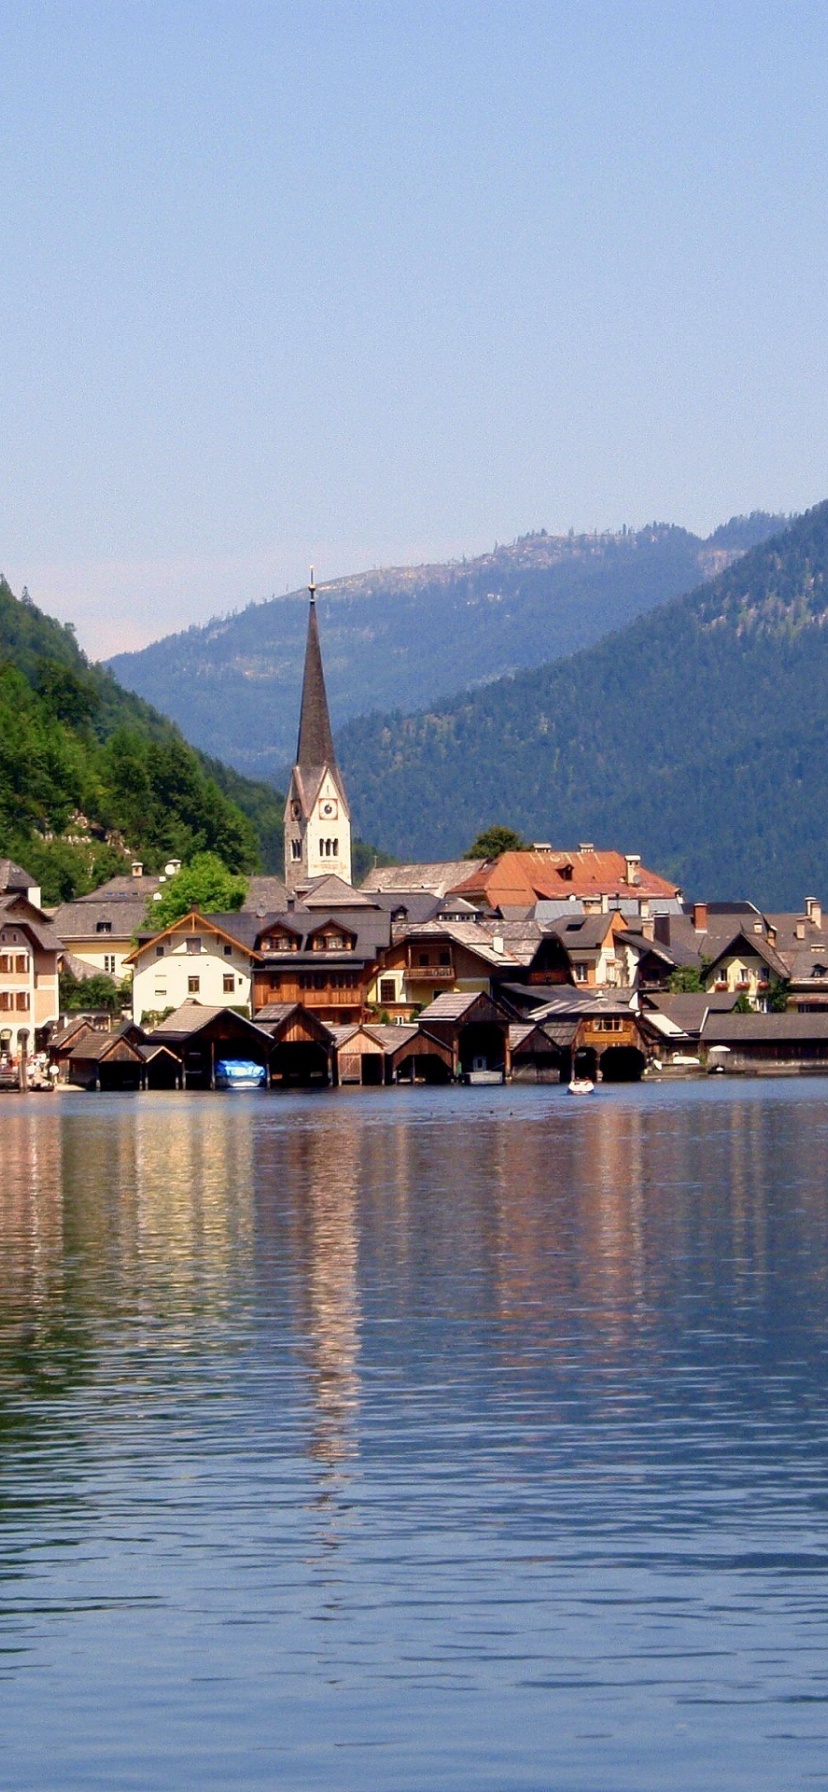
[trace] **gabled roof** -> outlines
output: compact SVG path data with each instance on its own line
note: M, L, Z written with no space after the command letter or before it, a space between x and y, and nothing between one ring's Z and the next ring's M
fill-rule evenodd
M192 1000L185 1003L159 1023L152 1031L150 1038L177 1036L181 1038L197 1034L220 1017L227 1016L243 1030L250 1030L257 1035L269 1038L264 1029L229 1007L206 1006Z
M378 906L372 899L337 875L332 873L322 875L298 887L297 894L301 896L302 905L307 908L344 906L352 909L358 907L372 908Z
M0 895L9 892L25 892L32 888L39 888L37 880L18 864L9 858L0 858Z
M478 1003L490 1011L495 1010L505 1019L505 1014L492 999L483 992L448 992L440 994L428 1006L423 1009L418 1017L419 1024L442 1022L455 1022L463 1019Z
M720 949L706 969L706 975L712 975L720 962L731 955L745 957L753 954L766 964L782 981L788 978L788 967L783 957L762 936L739 929L728 943Z
M720 1043L736 1049L741 1044L779 1041L803 1042L828 1040L828 1012L814 1013L788 1012L761 1014L709 1014L702 1032L703 1042L709 1046Z
M74 898L76 902L108 902L126 900L147 900L161 886L162 878L158 875L125 873L117 875L107 880L100 886L86 895Z
M253 941L259 930L257 918L249 915L244 917L235 932L229 932L227 923L236 923L236 915L209 916L192 909L172 923L156 932L146 930L139 933L137 946L124 959L125 964L133 963L147 947L180 932L184 937L200 932L203 928L213 932L226 943L240 947L253 957L257 956ZM251 943L244 937L245 933L250 937Z
M20 928L41 950L60 952L63 946L63 942L53 925L44 918L42 911L31 903L23 893L8 892L0 897L0 924L9 925Z
M391 915L392 921L398 909L404 911L402 923L393 923L397 925L413 926L420 925L436 916L440 899L431 892L421 890L417 891L378 891L373 894L373 899L378 907Z
M422 925L401 930L400 938L426 942L442 939L453 943L477 955L489 966L506 967L519 962L505 946L503 950L497 950L493 943L493 932L475 921L449 922L434 920ZM427 981L428 967L420 967L425 971Z

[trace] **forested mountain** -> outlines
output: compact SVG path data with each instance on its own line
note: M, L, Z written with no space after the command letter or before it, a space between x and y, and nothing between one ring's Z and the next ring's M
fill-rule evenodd
M19 601L0 577L0 855L14 858L42 881L45 902L68 899L124 867L125 851L138 851L152 870L172 855L185 859L198 851L214 849L232 869L281 868L281 801L271 786L251 784L223 766L210 763L186 743L176 727L139 698L121 689L108 671L87 661L70 630L41 613L25 596Z
M419 715L378 714L352 722L338 736L338 750L358 822L393 851L430 858L461 851L485 823L499 821L561 847L586 839L635 851L694 894L717 898L746 895L765 905L800 905L806 892L828 897L828 502L811 511L696 591L666 604L571 658L506 678Z
M616 534L552 537L542 531L468 562L370 572L323 586L318 599L328 692L335 725L376 706L415 708L512 671L575 651L652 607L718 573L738 555L779 528L786 519L758 513L726 523L706 541L669 524ZM175 718L189 740L245 772L277 777L294 754L307 616L305 592L250 606L239 614L167 638L138 653L119 655L109 664L121 682Z

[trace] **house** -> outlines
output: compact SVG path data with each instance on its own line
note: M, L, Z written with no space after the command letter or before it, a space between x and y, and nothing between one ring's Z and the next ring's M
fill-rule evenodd
M41 889L36 880L21 866L9 858L0 858L0 897L8 895L19 895L25 897L35 908L42 909Z
M506 974L516 975L522 961L507 948L501 933L476 921L435 919L419 925L396 927L394 939L384 954L368 993L368 1002L392 1019L410 1019L442 993L490 991L493 981Z
M738 998L735 992L680 992L646 991L640 995L639 1025L662 1067L692 1068L691 1060L701 1061L701 1036L709 1014L731 1014Z
M325 877L300 888L283 913L257 920L253 997L254 1014L273 1004L300 1003L326 1024L355 1024L369 1017L369 997L382 957L391 942L391 915L339 878Z
M123 962L133 972L133 1017L139 1024L193 1000L216 1006L238 1007L250 1012L254 963L259 963L254 943L260 923L252 915L203 915L194 909L160 932L143 931Z
M575 1074L608 1081L635 1081L641 1077L654 1048L642 1027L635 992L629 989L587 988L562 985L552 988L529 984L505 983L501 998L528 1022L541 1025L557 1047L569 1053L569 1063Z
M316 588L311 574L309 614L296 762L291 773L284 820L285 883L290 894L301 885L329 871L351 884L351 838L350 815L344 784L336 762L323 671L315 599Z
M18 1058L22 1051L29 1054L40 1045L45 1027L57 1020L59 1013L59 965L62 954L62 941L41 908L30 899L29 891L40 895L38 887L29 879L23 889L8 888L0 897L0 1057Z
M776 983L786 983L789 970L784 958L770 942L765 927L761 930L757 927L752 933L740 928L726 945L716 955L704 974L704 987L710 991L726 991L745 996L751 1005L758 1008L767 998Z

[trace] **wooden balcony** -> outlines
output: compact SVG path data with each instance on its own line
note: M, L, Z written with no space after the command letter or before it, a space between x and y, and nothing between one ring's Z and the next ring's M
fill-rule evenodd
M407 981L424 982L442 981L451 982L455 980L455 971L453 966L435 965L412 965L407 969L406 976Z

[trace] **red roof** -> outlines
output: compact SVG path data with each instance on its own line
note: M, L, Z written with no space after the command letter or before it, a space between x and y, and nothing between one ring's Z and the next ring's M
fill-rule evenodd
M450 894L485 899L492 908L532 904L539 900L561 900L603 895L624 897L675 898L679 892L677 886L618 851L597 851L591 848L568 851L509 851L474 870L469 877L454 886Z

